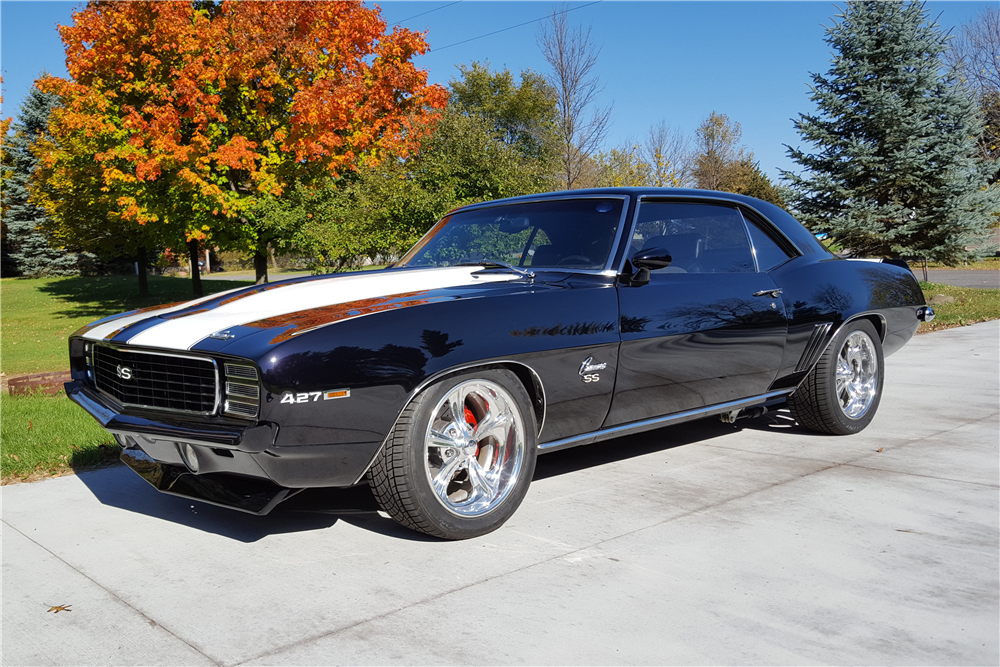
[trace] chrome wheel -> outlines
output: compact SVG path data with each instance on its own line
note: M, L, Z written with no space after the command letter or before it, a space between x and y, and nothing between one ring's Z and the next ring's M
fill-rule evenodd
M881 396L883 380L883 354L878 333L871 321L859 319L845 325L837 332L812 369L789 399L789 407L800 425L815 432L843 435L857 433L866 428L876 414Z
M878 393L878 359L872 339L864 331L854 331L849 335L839 353L836 369L836 392L840 409L849 419L857 419L863 416L870 408Z
M462 517L484 516L499 506L518 483L525 457L526 444L523 418L515 400L503 387L491 381L476 379L464 382L454 387L433 409L426 432L424 460L426 473L434 494L447 511Z

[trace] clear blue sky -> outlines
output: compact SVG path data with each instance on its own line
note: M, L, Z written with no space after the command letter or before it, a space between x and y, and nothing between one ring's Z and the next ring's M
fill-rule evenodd
M838 10L831 2L622 2L568 2L570 25L591 26L591 38L602 49L596 70L603 84L602 103L615 105L607 147L644 136L649 126L661 120L689 135L714 110L742 123L744 144L756 155L766 173L775 178L779 168L794 169L782 144L799 145L791 119L813 108L807 97L811 72L827 72L831 55L824 38L824 25L831 25ZM547 74L549 69L535 42L541 21L463 43L456 43L547 16L553 2L493 2L445 0L441 2L378 2L390 26L398 22L410 29L427 32L432 51L416 60L434 82L445 84L457 74L456 64L487 61L495 68L509 67L515 74L526 68ZM25 94L41 70L65 76L64 55L55 25L69 23L77 2L22 2L3 0L0 4L0 65L4 78L3 117L14 115ZM945 30L963 24L992 2L929 2L926 8Z

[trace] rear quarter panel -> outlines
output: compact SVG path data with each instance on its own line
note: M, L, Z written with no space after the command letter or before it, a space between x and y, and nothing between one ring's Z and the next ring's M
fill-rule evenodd
M824 342L828 344L842 323L860 317L867 317L872 320L881 336L884 353L887 357L902 347L913 336L918 326L917 309L926 303L914 275L904 268L875 261L852 261L832 257L815 260L801 256L769 272L781 290L789 322L789 337L775 387L797 384L806 373L795 371L808 342L808 333L814 331L816 324L831 323Z

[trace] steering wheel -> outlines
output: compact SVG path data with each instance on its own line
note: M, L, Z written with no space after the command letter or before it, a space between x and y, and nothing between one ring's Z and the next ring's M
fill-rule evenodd
M574 263L579 263L590 264L591 260L587 257L582 255L570 255L560 259L557 263L557 266L561 266L565 264Z

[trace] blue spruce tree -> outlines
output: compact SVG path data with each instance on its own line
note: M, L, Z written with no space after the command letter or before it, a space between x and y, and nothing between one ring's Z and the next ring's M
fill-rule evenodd
M30 202L28 185L38 163L30 148L40 134L46 132L49 113L58 102L58 96L40 91L33 86L21 106L17 117L11 127L15 134L4 138L2 206L5 230L3 248L3 276L71 275L79 272L80 255L63 249L51 247L47 236L38 229L46 220L45 211Z
M826 39L836 54L827 75L814 74L811 100L817 105L817 114L801 114L795 125L801 136L817 148L816 154L787 146L790 157L806 170L801 174L783 172L794 193L793 204L803 222L815 232L826 232L842 246L859 255L937 261L952 265L975 258L992 249L986 246L993 214L1000 209L1000 187L988 186L999 165L978 159L977 140L983 129L976 104L952 75L943 72L941 56L948 46L936 23L927 21L923 3L850 2L834 26L828 29Z

